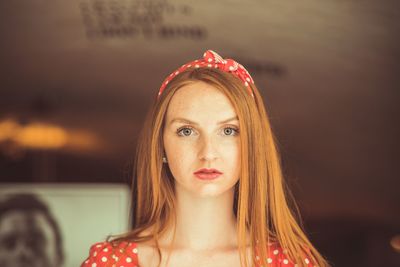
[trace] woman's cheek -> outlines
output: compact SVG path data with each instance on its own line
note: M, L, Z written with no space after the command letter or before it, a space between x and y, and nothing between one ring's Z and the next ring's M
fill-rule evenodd
M180 176L187 171L185 171L185 170L191 167L187 165L190 165L188 161L192 158L192 154L193 154L189 146L185 146L185 145L180 144L175 146L172 150L171 161L172 168L171 171L175 172L175 174Z

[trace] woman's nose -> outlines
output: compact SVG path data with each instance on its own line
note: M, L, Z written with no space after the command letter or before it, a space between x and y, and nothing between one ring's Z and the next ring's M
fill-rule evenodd
M214 138L209 137L205 136L207 137L203 137L200 143L200 152L199 150L200 155L200 159L208 161L211 161L218 157L218 155L216 147L215 140L212 139Z

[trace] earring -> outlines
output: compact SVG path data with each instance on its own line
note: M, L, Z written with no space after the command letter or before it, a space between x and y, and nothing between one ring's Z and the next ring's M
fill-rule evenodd
M163 163L167 163L167 159L164 155L162 159L163 161Z

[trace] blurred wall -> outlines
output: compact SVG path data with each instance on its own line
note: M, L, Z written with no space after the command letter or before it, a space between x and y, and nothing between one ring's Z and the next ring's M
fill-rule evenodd
M251 0L244 2L231 0L211 1L124 0L26 1L0 1L0 182L25 182L42 183L81 182L130 183L132 158L144 116L164 77L184 62L200 57L206 49L213 49L224 57L236 59L249 70L263 96L279 143L285 174L301 209L307 231L322 253L337 266L400 266L400 255L390 243L394 236L400 234L399 183L397 171L398 161L400 60L399 24L400 6L398 1L347 0L272 1Z

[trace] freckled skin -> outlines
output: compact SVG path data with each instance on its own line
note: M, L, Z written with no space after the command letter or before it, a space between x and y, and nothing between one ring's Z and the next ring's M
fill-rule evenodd
M179 89L172 98L167 111L166 118L166 123L163 135L164 147L169 167L176 181L176 190L188 191L199 196L214 196L222 193L228 190L232 190L239 178L240 166L240 144L239 135L232 129L227 129L227 127L239 127L239 121L232 121L224 124L218 125L219 122L229 118L235 117L236 113L228 98L214 87L203 82L196 82ZM193 173L201 168L214 168L224 173L218 179L210 181L204 181L197 178ZM180 136L177 134L177 130L189 124L181 123L168 124L175 117L185 118L198 123L199 125L189 125L192 129L181 129Z

